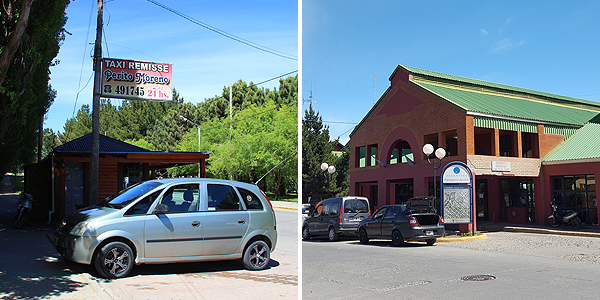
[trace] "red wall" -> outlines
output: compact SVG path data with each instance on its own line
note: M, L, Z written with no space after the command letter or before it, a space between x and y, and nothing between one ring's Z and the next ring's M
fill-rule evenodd
M425 135L437 134L440 146L444 144L442 132L457 130L458 142L458 155L444 161L444 164L451 161L466 161L468 125L466 126L467 118L472 122L472 117L467 117L465 112L432 95L408 81L409 76L402 70L398 70L391 80L392 85L379 104L363 122L351 138L350 194L355 195L359 193L359 183L370 182L377 182L379 186L378 192L379 206L393 202L393 191L390 187L392 181L401 179L414 178L414 196L427 196L428 181L433 177L433 167L427 161L422 152ZM398 140L405 140L409 143L414 156L415 165L411 167L408 163L400 164L389 164L389 154L392 148ZM373 144L377 144L377 158L386 164L385 168L378 164L360 168L356 166L356 148ZM442 169L437 169L438 176Z

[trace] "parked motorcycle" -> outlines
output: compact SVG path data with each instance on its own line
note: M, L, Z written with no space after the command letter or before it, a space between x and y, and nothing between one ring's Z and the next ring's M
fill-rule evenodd
M572 226L575 230L579 229L581 225L581 221L578 217L578 212L571 210L565 210L561 212L555 202L553 201L550 206L552 209L552 214L548 218L552 220L551 226L557 228L555 227L561 226L566 227L567 225Z
M21 227L28 221L29 215L33 207L34 202L35 202L33 198L30 194L26 193L22 193L19 202L18 206L17 213L14 219L13 228L17 229Z

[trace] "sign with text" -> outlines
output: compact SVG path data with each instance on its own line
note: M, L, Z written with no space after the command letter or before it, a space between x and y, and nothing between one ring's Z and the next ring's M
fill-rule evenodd
M471 210L471 201L470 196L471 190L469 185L445 185L442 189L444 206L443 215L445 223L450 224L454 224L469 223L471 220L470 214Z
M442 175L442 181L445 183L470 183L471 181L470 173L467 169L468 167L456 164L449 168L445 169Z
M444 168L441 175L441 207L442 215L446 224L462 224L473 223L474 229L474 177L472 172L467 165L459 161L455 161L447 164Z
M172 65L168 64L117 59L104 58L102 64L102 82L101 97L137 100L172 101Z
M511 170L511 164L510 162L502 161L492 161L492 171L501 172L510 172Z

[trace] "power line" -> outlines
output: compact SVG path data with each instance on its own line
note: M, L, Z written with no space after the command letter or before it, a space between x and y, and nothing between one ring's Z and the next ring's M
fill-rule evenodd
M298 72L298 70L294 70L296 71L289 72L285 74L277 76L272 78L255 84L253 83L248 85L248 87L250 87L254 86L258 87L258 85L263 84L270 81L281 78L281 77L292 74ZM220 99L224 99L224 97L218 96L214 97L216 98L212 98L205 101L203 103L207 104L211 103Z
M147 0L147 1L160 7L181 17L193 23L230 39L246 45L261 51L275 55L284 58L297 61L299 59L291 55L281 52L244 39L236 36L197 20L182 13L171 8L156 1L152 0Z
M81 65L79 82L78 83L78 93L77 93L74 105L72 116L73 117L75 116L75 112L79 95L83 89L80 90L81 84L81 79L82 77L85 60L85 54L87 49L89 33L91 25L93 12L94 5L92 5L90 9L89 21L88 22L88 27L86 35L86 39L84 48L84 52ZM88 78L88 82L84 88L85 90L85 88L89 82Z

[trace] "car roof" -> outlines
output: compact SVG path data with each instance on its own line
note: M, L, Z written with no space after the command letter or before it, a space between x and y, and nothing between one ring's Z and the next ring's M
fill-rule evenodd
M248 188L257 187L256 185L248 183L230 180L217 179L209 178L164 178L162 179L152 179L147 182L155 182L165 184L169 184L181 182L213 182L229 184L238 186L242 186Z

